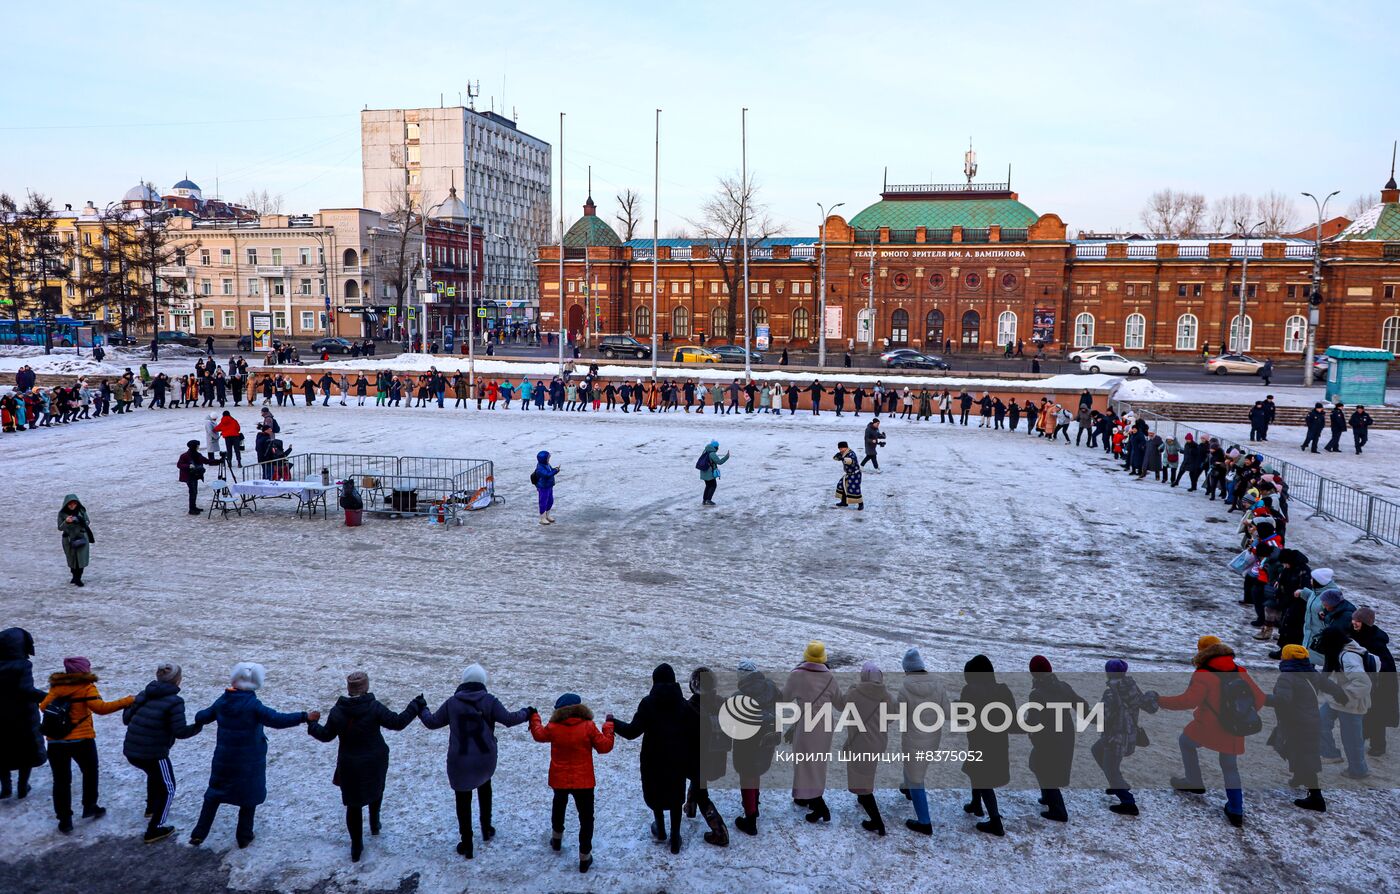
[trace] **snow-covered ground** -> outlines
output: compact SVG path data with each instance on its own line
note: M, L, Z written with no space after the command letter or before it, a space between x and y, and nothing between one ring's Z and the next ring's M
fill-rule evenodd
M91 349L57 348L47 355L42 347L25 345L0 345L0 373L13 375L21 366L28 365L38 374L102 376L119 376L129 368L135 372L144 362L153 375L162 372L172 375L181 375L190 373L198 359L206 355L201 350L180 345L165 345L160 348L160 361L150 362L150 348L106 348L104 360L100 362L92 358ZM251 367L259 367L263 364L261 355L250 353L244 355ZM216 357L221 366L226 366L228 355L226 350Z
M330 709L351 669L367 670L375 693L397 709L421 690L435 706L452 693L464 664L481 660L506 705L548 707L559 692L577 689L596 710L630 716L658 661L729 668L746 656L781 679L813 637L848 664L869 658L894 671L907 645L920 644L933 670L957 670L977 651L1016 671L1038 652L1065 670L1098 670L1107 656L1124 655L1138 672L1183 668L1200 634L1219 634L1257 668L1268 664L1235 602L1238 584L1223 567L1235 553L1234 520L1196 494L1126 477L1102 454L1001 431L890 421L882 475L866 474L867 511L831 510L836 440L858 442L863 418L576 414L332 407L277 410L286 440L302 450L493 458L504 505L470 516L462 529L372 518L361 528L297 519L282 506L229 520L187 517L173 462L203 416L190 410L152 411L0 438L0 514L10 557L0 584L2 620L34 632L40 679L69 655L91 656L106 698L138 691L161 659L181 662L190 711L211 703L240 659L268 666L262 700L279 710ZM414 726L387 737L393 750L383 836L369 839L364 862L349 864L338 792L331 783L335 751L297 730L270 732L269 801L259 810L257 842L232 850L233 814L225 807L205 848L223 852L233 887L266 890L389 891L417 872L419 891L932 891L1395 890L1400 858L1383 827L1400 809L1396 791L1330 792L1326 815L1296 811L1284 790L1250 790L1245 830L1228 829L1214 802L1145 790L1138 820L1109 814L1101 791L1068 792L1069 825L1041 821L1034 791L1002 792L1006 840L975 834L958 790L933 791L934 838L907 833L908 804L893 790L878 793L891 833L879 839L861 830L853 796L830 790L831 825L808 826L781 791L765 791L758 838L736 834L726 851L704 845L700 819L686 821L686 848L674 857L648 840L634 742L600 758L594 871L577 875L572 813L563 856L548 850L547 750L520 728L503 731L495 791L497 837L467 863L454 854L455 818L443 768L448 735ZM116 718L97 718L106 818L65 839L53 830L47 769L27 802L0 801L0 859L62 853L119 833L133 852L178 868L207 777L213 731L176 745L178 840L140 851L142 779L120 756L122 730ZM1384 625L1396 629L1398 567L1347 530L1296 520L1289 543L1335 569L1354 602L1375 605ZM87 502L96 537L85 589L69 587L53 519L67 491ZM540 448L561 465L554 527L538 526L528 476ZM714 510L702 511L694 457L711 437L729 452ZM101 863L78 868L96 889L119 880ZM715 793L726 819L740 813L736 791ZM1394 465L1395 445L1376 442L1374 462ZM1253 738L1246 766L1268 749Z

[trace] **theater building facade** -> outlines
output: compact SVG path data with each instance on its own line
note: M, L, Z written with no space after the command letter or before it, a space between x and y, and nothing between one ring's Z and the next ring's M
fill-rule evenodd
M1132 356L1178 358L1230 348L1278 358L1304 353L1316 247L1311 240L1288 238L1069 240L1066 225L1056 214L1033 212L1006 183L886 185L878 201L848 219L832 214L824 224L827 349L863 351L906 346L934 353L992 353L1020 343L1028 353L1039 343L1050 356L1093 344L1109 344ZM731 321L730 283L739 245L688 240L660 239L654 253L651 239L620 240L590 205L564 239L562 320L560 312L559 245L539 247L540 326L586 344L611 333L650 339L653 330L672 343L722 343L743 338L743 301ZM1382 189L1381 202L1321 244L1319 349L1334 343L1400 350L1400 193L1393 179ZM757 335L766 331L773 349L812 350L818 337L824 241L811 235L768 240L749 246L749 324ZM862 341L865 320L873 320L874 344Z

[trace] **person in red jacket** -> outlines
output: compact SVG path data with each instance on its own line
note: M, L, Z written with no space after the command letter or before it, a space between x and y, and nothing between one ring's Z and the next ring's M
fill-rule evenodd
M1195 669L1187 689L1180 696L1158 696L1157 707L1169 710L1193 710L1193 718L1179 738L1185 776L1171 778L1172 786L1181 792L1204 794L1198 751L1202 747L1217 752L1227 794L1224 812L1231 825L1239 828L1243 823L1243 795L1237 757L1244 753L1244 737L1227 730L1222 723L1222 687L1233 678L1226 676L1236 673L1252 694L1256 712L1264 706L1267 697L1243 667L1235 662L1233 650L1214 636L1203 636L1198 642L1198 651L1193 660Z
M593 721L593 714L576 693L566 693L558 698L548 724L542 723L537 711L529 716L529 729L535 741L551 743L551 760L547 783L553 790L551 847L556 851L561 850L566 807L569 797L573 797L580 824L579 839L579 872L587 872L592 863L591 849L594 820L594 794L595 782L592 753L606 754L612 750L615 742L613 716L608 714L600 731Z
M242 466L242 449L243 439L240 423L225 409L221 417L213 428L223 439L231 461L236 466Z

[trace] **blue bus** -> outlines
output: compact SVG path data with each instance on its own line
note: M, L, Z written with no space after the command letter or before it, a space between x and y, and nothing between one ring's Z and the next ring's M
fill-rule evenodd
M0 319L0 345L42 345L46 344L45 333L46 326L53 333L52 341L55 346L64 347L74 347L78 342L78 326L91 325L89 321L81 321L67 316L59 316L48 322L41 320L26 320Z

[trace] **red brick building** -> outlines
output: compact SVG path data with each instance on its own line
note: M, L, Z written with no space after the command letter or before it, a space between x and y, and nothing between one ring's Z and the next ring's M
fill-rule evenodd
M847 220L834 214L825 222L827 349L839 352L856 341L862 308L872 308L876 347L905 345L930 351L993 352L1010 343L1043 341L1050 353L1101 342L1140 356L1189 356L1230 343L1260 355L1303 354L1315 243L1297 238L1070 240L1064 222L1054 213L1036 214L1004 183L887 186L878 201ZM662 239L656 249L657 282L654 287L651 239L622 242L586 205L585 215L565 238L563 319L570 334L585 339L622 332L648 339L653 327L675 342L741 340L743 320L731 321L727 270L738 247ZM1348 344L1400 349L1400 191L1392 178L1382 192L1380 203L1322 243L1319 345ZM774 346L807 349L817 342L821 241L814 236L769 240L749 247L750 326L768 328ZM559 331L558 245L539 247L541 330ZM1243 276L1245 298L1242 324L1239 295Z

